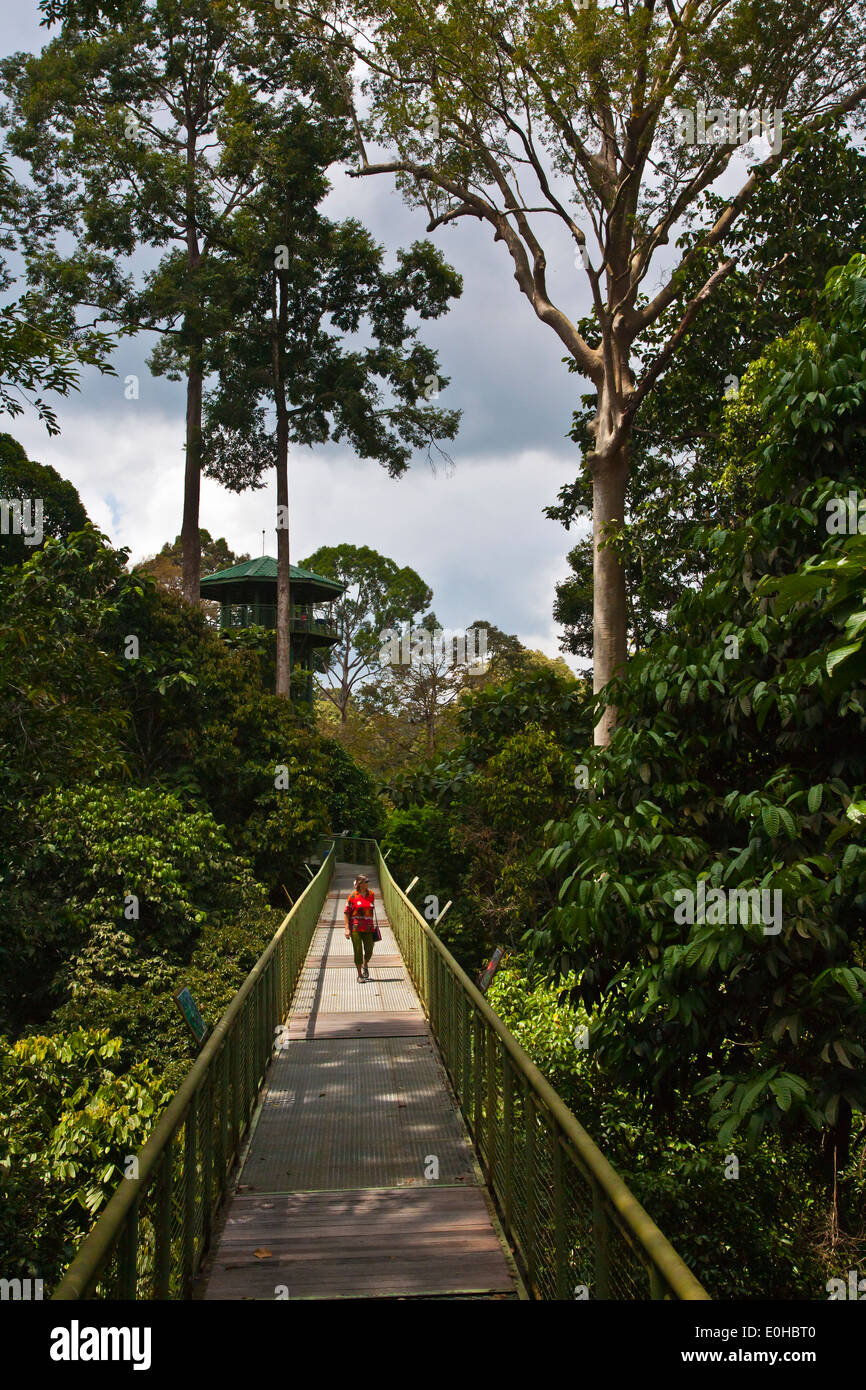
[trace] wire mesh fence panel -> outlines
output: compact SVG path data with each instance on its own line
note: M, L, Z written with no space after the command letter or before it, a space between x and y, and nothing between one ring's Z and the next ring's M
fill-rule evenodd
M610 1297L619 1300L647 1300L653 1297L650 1272L645 1263L641 1260L631 1244L615 1224L611 1223L608 1241L610 1256Z
M534 1272L537 1295L545 1299L557 1298L556 1281L556 1216L554 1200L554 1164L555 1134L542 1115L536 1112L534 1119L533 1172L534 1242Z
M578 1299L602 1296L598 1281L599 1254L603 1251L604 1232L597 1230L594 1202L597 1190L569 1155L567 1145L564 1145L564 1171L566 1226L565 1235L567 1256L569 1296Z

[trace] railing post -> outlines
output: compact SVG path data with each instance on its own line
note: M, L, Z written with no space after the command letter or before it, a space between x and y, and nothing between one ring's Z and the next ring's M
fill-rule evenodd
M239 1021L241 1026L243 1054L243 1086L242 1131L246 1130L249 1121L255 1085L254 1075L255 1059L255 1021L257 997L255 989L250 992Z
M253 1007L251 1047L251 1074L250 1097L251 1106L258 1089L258 1085L261 1074L261 1053L262 1019L264 1000L264 979L260 977L255 988L252 992L252 1003Z
M428 1012L434 1035L438 1041L439 1036L437 998L438 967L439 963L435 954L431 949L428 941L426 954L428 959L429 988L428 1003Z
M256 1044L257 1064L255 1070L256 1089L258 1090L268 1064L269 1051L270 1010L269 1006L271 987L271 962L270 960L259 985L260 1000Z
M442 985L443 963L438 954L433 953L433 983L435 1027L436 1036L441 1046L442 1032Z
M423 982L424 998L429 1012L432 1008L431 997L431 980L432 970L431 966L432 948L428 939L422 936L419 943L423 965Z

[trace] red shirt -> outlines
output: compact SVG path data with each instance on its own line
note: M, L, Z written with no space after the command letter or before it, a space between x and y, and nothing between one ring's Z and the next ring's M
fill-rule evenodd
M358 892L354 892L349 896L347 904L349 915L350 929L360 931L372 931L374 926L374 892L370 889L366 896Z

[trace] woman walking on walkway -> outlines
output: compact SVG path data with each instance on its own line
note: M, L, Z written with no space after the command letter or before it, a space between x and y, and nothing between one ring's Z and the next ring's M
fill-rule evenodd
M344 912L346 927L345 936L351 939L355 964L357 969L359 982L366 982L369 978L368 962L372 954L374 943L374 892L370 889L367 877L363 874L356 877L353 892L349 897Z

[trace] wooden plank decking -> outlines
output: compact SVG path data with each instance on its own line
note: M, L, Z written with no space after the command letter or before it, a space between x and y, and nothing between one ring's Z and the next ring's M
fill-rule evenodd
M503 1241L467 1135L419 1001L382 908L378 880L368 865L382 936L370 965L370 982L358 984L343 927L343 906L359 866L338 863L287 1020L288 1040L271 1064L243 1166L194 1296L211 1300L436 1297L520 1297L513 1263Z

